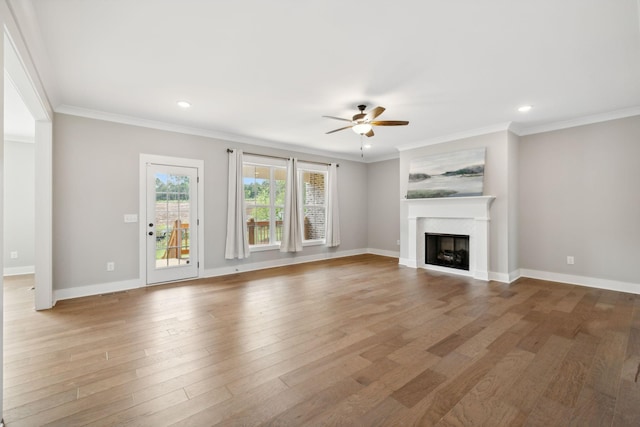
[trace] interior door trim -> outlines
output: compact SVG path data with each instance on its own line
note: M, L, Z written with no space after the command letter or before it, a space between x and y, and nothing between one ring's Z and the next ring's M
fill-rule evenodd
M205 202L204 197L204 160L156 155L141 153L139 161L139 210L138 214L139 230L139 270L140 286L147 286L146 249L146 222L147 214L146 191L146 165L149 163L161 165L188 167L197 169L199 184L197 187L197 196L198 200L197 215L199 221L198 232L198 277L204 277L204 273L205 269L204 264L205 255L204 246L204 206Z

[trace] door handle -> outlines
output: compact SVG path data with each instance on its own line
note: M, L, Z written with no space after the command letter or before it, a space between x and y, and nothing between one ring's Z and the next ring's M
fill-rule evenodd
M150 236L153 236L154 232L153 234L153 231L152 231L148 232L149 237Z

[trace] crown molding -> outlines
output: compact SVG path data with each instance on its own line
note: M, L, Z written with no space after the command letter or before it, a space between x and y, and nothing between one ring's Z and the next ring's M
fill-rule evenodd
M603 113L586 116L568 120L555 122L532 126L528 126L515 122L509 122L441 136L418 142L407 144L397 147L399 152L452 141L478 136L484 135L505 130L513 133L518 136L523 136L581 126L640 115L640 106Z
M254 145L258 146L326 157L336 159L352 161L364 163L364 160L356 156L342 155L338 153L314 149L310 149L300 146L228 133L199 128L184 126L166 122L151 120L130 116L62 104L54 109L57 113L93 119L153 129L216 139L232 143L238 143Z
M568 120L527 127L517 122L506 122L470 130L453 133L407 144L396 147L397 152L379 156L372 155L363 157L307 148L300 146L233 134L157 121L67 105L63 104L56 108L54 112L70 115L154 129L204 137L233 142L320 156L363 163L372 163L399 158L399 153L408 150L504 131L511 132L518 136L523 136L563 129L640 115L640 106ZM12 140L27 142L12 136Z
M533 126L516 126L517 131L516 134L520 136L530 135L569 128L597 123L640 115L640 106L635 107L587 116L567 120Z
M376 156L372 156L366 157L366 153L365 155L364 162L368 164L373 163L384 161L391 160L399 159L399 154L397 151L384 155Z
M489 134L502 131L507 131L512 130L512 122L505 122L507 123L502 123L460 132L449 134L413 143L402 145L397 147L397 150L401 152L409 150L452 141Z
M57 94L57 87L49 76L53 75L39 29L35 12L31 1L8 0L2 2L2 9L6 9L4 22L6 39L11 47L5 50L5 60L4 67L11 77L14 84L23 97L24 101L36 120L50 121L53 111L51 99Z

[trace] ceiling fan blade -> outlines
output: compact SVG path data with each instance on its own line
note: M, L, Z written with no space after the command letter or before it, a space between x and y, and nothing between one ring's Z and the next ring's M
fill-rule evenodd
M374 136L374 133L372 128L370 131L364 134L365 135L368 137L370 137Z
M365 121L371 121L377 117L385 111L385 107L378 106L368 112L364 118Z
M325 133L328 134L329 134L340 131L342 130L351 128L353 126L345 126L347 127L339 128Z
M370 123L371 125L378 126L394 126L407 125L410 123L407 121L395 121L390 120L386 121L374 121Z
M347 119L331 116L323 116L321 117L327 118L343 121L351 122L353 120Z

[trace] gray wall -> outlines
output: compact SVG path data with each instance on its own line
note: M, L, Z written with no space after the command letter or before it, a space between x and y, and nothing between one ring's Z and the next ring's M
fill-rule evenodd
M519 205L520 255L520 268L636 283L640 283L640 169L640 116L521 137L519 159L520 201ZM566 265L567 255L575 256L575 265Z
M486 146L485 194L497 197L491 208L491 273L513 274L518 268L640 283L640 198L635 187L640 180L640 169L635 165L640 157L640 117L631 118L521 137L505 131L404 151L398 159L366 164L285 151L90 119L57 114L54 128L54 287L58 289L126 280L138 278L138 224L124 224L123 214L138 212L138 170L140 153L202 159L205 163L205 269L213 269L286 259L368 248L397 254L397 239L406 240L405 205L399 201L406 192L408 169L412 158L456 150ZM302 159L339 162L340 200L342 243L340 248L308 247L300 254L282 254L277 251L257 252L247 261L224 260L224 246L226 215L227 147L241 148L251 152L298 157ZM116 272L105 272L106 261L116 261ZM566 265L566 255L575 256L576 265ZM400 256L407 251L403 244Z
M399 159L394 159L367 164L368 222L368 248L379 251L392 252L395 256L399 255L399 246L397 242L400 238L400 186Z
M205 229L205 269L212 269L302 256L330 254L339 251L359 250L367 247L367 222L362 213L367 206L367 164L290 152L213 139L60 114L56 114L54 121L53 191L54 195L53 217L54 289L60 289L135 279L139 277L138 224L124 224L123 214L138 212L139 187L139 153L180 157L205 160ZM227 148L240 148L249 152L299 157L300 159L339 163L341 246L331 249L321 246L308 247L298 255L269 251L253 253L248 261L224 260L224 246L226 231L227 169ZM116 271L106 272L106 261L115 261Z
M406 195L408 183L408 176L411 159L442 153L481 147L486 147L484 186L484 194L496 197L491 207L490 238L490 272L499 275L501 280L507 280L508 274L513 273L510 269L516 262L509 259L514 250L509 248L511 242L509 236L509 197L514 194L514 190L508 185L514 181L509 179L509 148L516 143L509 131L502 131L418 148L401 152L400 161L400 193L402 198ZM401 258L406 258L408 250L407 243L407 222L401 220L401 233L402 239ZM401 203L401 218L407 218L407 205Z
M4 223L4 271L9 274L16 272L25 273L24 269L32 268L35 263L34 227L35 179L35 172L34 168L35 160L34 143L17 142L5 140L4 146L5 154L5 176ZM18 259L9 259L12 251L18 252Z

